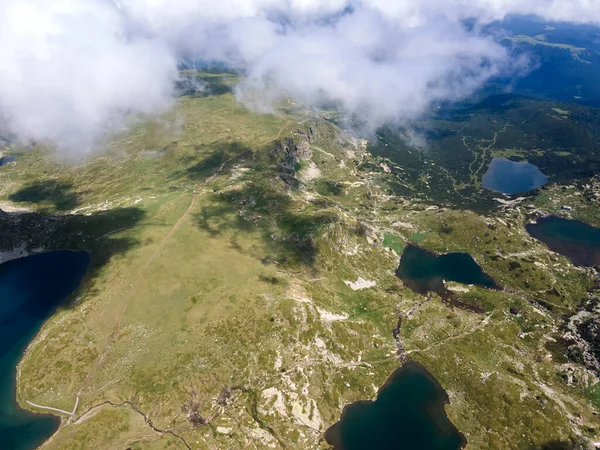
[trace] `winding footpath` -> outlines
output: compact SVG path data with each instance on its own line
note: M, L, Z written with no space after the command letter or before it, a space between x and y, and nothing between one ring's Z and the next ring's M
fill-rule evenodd
M156 258L163 247L177 231L194 207L198 196L207 185L217 177L230 162L249 152L273 142L280 138L281 134L294 122L290 120L282 127L274 137L249 149L243 151L234 155L225 161L206 179L193 191L191 202L187 209L173 226L157 248L155 250L130 285L129 293L126 297L116 325L108 340L102 354L91 371L89 373L77 393L74 407L72 413L58 408L35 404L26 399L26 403L36 408L61 413L70 416L69 421L70 423L76 412L82 392L93 378L106 359L118 335L121 328L122 320L126 312L129 303L133 297L134 285L142 278L143 274ZM148 424L148 420L145 415L135 408L131 402L124 402L124 404L128 404L138 413L142 414ZM149 424L156 432L164 432L166 431L156 429L150 424ZM189 449L189 445L179 436L175 436L183 441ZM114 233L120 230L116 230L108 234Z
M69 412L61 409L50 407L39 405L34 403L27 400L26 403L27 403L32 406L40 409L49 410L66 414L71 416L75 414L79 401L79 396L77 396L76 399L74 407L72 412Z

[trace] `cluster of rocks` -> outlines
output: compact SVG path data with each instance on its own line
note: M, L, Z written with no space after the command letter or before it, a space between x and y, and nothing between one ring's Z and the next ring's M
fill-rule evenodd
M600 298L594 294L595 290L590 293L589 298L583 301L579 311L568 319L564 328L565 330L564 338L567 345L566 356L574 362L580 363L600 377Z
M296 134L297 138L287 138L279 141L269 153L270 159L281 158L280 169L280 179L290 187L298 187L299 183L297 176L298 169L301 162L310 160L312 157L312 152L310 148L310 140L314 133L313 128L310 127L308 133L298 130Z

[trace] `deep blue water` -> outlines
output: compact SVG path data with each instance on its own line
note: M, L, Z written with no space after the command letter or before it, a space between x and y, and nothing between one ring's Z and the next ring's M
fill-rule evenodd
M471 256L465 253L452 253L437 255L417 246L409 244L404 248L396 275L408 286L416 292L423 294L430 291L436 292L443 296L445 289L443 280L452 281L465 284L471 284L494 289L497 285L493 279L484 272Z
M350 404L344 408L340 421L326 431L325 436L328 443L338 450L458 450L466 446L466 439L450 421L446 415L444 407L448 402L448 396L436 379L423 366L409 361L393 373L380 390L375 401L363 401Z
M482 186L486 189L503 193L508 194L524 193L540 187L547 183L547 177L534 165L527 162L517 162L501 157L495 157L491 162L487 172L483 175Z
M89 256L86 252L55 251L26 257L0 264L0 450L28 450L35 449L55 431L59 424L59 418L52 416L32 414L19 408L15 400L16 366L20 360L24 351L44 322L69 295L78 287L89 265Z
M536 224L527 224L526 229L531 236L547 244L549 248L558 253L562 254L571 259L574 264L582 266L600 266L600 228L594 227L583 222L575 220L564 219L556 216L548 216L537 220Z
M0 166L3 166L11 162L13 162L17 160L17 157L15 156L5 156L0 158Z

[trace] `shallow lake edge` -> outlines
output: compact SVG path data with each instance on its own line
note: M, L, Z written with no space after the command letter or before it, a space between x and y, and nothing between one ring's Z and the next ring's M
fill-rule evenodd
M61 249L54 249L20 255L1 262L0 265L34 256L54 253L59 252L78 253L85 254L87 258L86 266L79 283L75 289L61 301L54 306L46 318L41 324L26 346L22 353L20 358L15 367L15 375L13 387L15 395L12 400L14 408L18 413L32 417L40 417L55 418L57 422L56 430L40 444L38 448L43 447L59 430L64 421L64 416L58 413L46 412L42 412L38 409L24 402L20 401L19 388L19 384L21 377L21 364L25 357L30 352L31 346L36 340L49 320L53 318L64 303L76 296L87 280L91 263L91 256L90 252L83 250Z
M466 437L456 426L450 419L446 410L446 406L450 404L450 399L448 393L434 375L422 364L409 358L388 376L384 384L380 386L374 399L370 400L359 400L345 405L337 422L334 423L324 431L323 436L326 441L329 445L333 445L331 439L333 433L339 432L339 428L349 413L350 410L364 405L369 405L375 403L379 397L381 393L393 383L396 375L402 370L413 369L417 370L434 385L436 390L443 394L440 399L433 404L429 405L428 410L433 410L437 408L442 412L447 424L461 439L460 449L464 449L468 443Z

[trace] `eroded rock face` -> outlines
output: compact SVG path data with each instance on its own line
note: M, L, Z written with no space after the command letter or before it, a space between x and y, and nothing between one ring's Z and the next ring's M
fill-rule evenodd
M582 364L588 369L595 372L596 376L600 376L600 299L592 294L589 299L583 303L581 309L575 314L569 318L565 328L566 331L564 337L568 341L568 346L566 352L566 356L573 361Z
M596 359L596 362L600 360L600 317L592 317L582 323L577 327L579 331L581 336L590 346L590 351Z
M308 134L298 132L298 138L289 138L279 141L269 153L269 157L273 159L278 158L283 158L280 164L281 168L280 178L287 184L291 186L297 186L299 182L297 175L298 166L301 162L310 160L312 157L312 153L309 142L310 138Z
M308 160L312 158L312 152L308 140L305 139L299 144L295 147L293 157L299 161L297 162Z
M295 143L292 137L278 143L276 150L278 152L282 150L284 154L284 160L282 164L284 168L294 169L296 164L308 160L312 157L312 152L308 140L303 136L304 139L299 143Z

